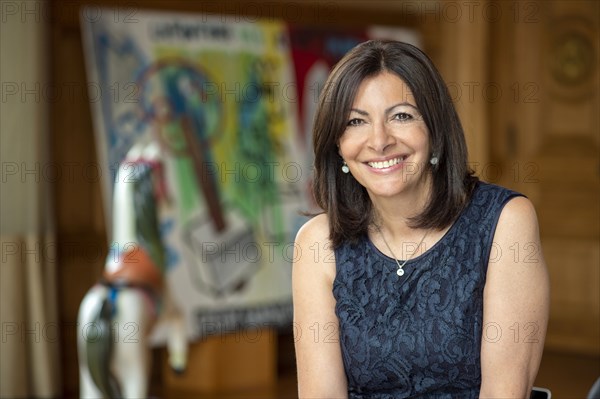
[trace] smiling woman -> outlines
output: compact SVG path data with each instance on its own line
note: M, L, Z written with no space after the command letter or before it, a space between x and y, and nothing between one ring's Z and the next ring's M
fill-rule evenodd
M435 168L437 172L432 175L430 200L420 213L412 215L410 222L414 227L431 228L443 228L453 221L464 207L467 199L477 180L467 166L467 149L461 124L443 80L427 56L415 47L404 43L371 41L353 49L334 68L322 93L314 128L315 172L314 184L316 201L330 216L333 243L336 247L343 239L355 239L366 232L373 216L369 194L360 181L349 178L339 181L333 178L346 158L340 153L342 143L355 136L353 130L365 131L356 125L366 124L371 133L369 139L372 145L383 145L376 140L383 140L388 145L393 138L383 130L383 126L395 131L424 130L430 153L420 153L429 160L419 162L414 158L403 164L404 178ZM386 145L384 153L370 153L373 162L385 161L394 156L390 151L405 151L409 149ZM380 124L385 116L398 122Z
M356 181L366 189L371 201L378 201L380 197L390 198L401 194L406 198L410 192L413 204L422 204L426 200L427 190L430 175L426 172L430 156L428 131L421 115L415 104L414 97L406 84L394 74L385 72L365 79L359 87L349 118L347 126L339 141L339 154L348 166L350 172Z
M315 157L314 196L324 212L307 222L296 235L296 248L321 248L311 257L295 257L293 273L294 316L300 397L373 398L426 398L528 397L539 366L548 318L548 276L539 245L537 218L529 200L518 193L480 181L467 166L467 151L462 127L443 80L427 56L412 45L390 41L368 41L352 49L332 71L320 99L313 132ZM534 260L490 255L493 246L498 254L516 244L537 247ZM520 325L532 333L525 342L511 339L508 332ZM322 329L328 339L317 339ZM314 331L310 339L301 331Z

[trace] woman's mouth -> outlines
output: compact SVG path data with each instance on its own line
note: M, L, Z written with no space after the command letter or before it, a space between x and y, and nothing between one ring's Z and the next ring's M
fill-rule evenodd
M385 169L393 166L403 161L408 157L406 156L402 156L400 157L399 157L383 161L379 161L367 162L367 164L371 167L375 169Z

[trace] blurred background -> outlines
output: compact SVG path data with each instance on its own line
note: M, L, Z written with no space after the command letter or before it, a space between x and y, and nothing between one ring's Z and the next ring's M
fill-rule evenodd
M556 398L584 398L600 373L600 1L504 1L486 0L464 1L250 1L238 0L216 1L2 1L1 18L1 214L2 254L0 297L2 332L0 356L0 393L2 397L77 397L79 388L76 337L77 310L85 293L101 276L108 247L106 219L100 179L93 175L98 158L88 89L79 13L82 6L120 7L132 16L144 10L237 16L240 20L275 19L303 29L362 29L375 25L407 29L420 38L420 46L434 60L449 86L465 127L472 166L481 178L525 193L534 203L538 213L544 254L551 276L551 313L543 358L536 385L550 388ZM163 347L153 348L151 395L157 397L296 398L295 364L291 326L267 331L258 340L229 335L192 343L188 377L176 377L165 367L166 355ZM504 333L526 342L529 329L518 326L506 326ZM512 256L527 257L531 248L519 246L505 250Z

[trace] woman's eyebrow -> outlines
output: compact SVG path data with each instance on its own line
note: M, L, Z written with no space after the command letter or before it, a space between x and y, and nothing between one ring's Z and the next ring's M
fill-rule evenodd
M368 116L370 114L366 111L354 108L353 108L349 111L357 113L364 116Z
M418 108L414 105L408 102L404 101L404 102L399 103L387 108L385 111L386 114L388 114L392 112L396 107L403 106L407 106L412 108L418 111Z
M408 106L418 111L418 108L412 104L411 104L407 102L402 102L391 106L386 109L385 112L386 115L390 113L396 108L400 106ZM355 108L351 108L350 112L355 112L359 114L364 116L368 116L369 114L368 112L360 109Z

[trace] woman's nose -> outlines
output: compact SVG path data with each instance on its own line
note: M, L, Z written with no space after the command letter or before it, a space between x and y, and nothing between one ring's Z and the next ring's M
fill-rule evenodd
M369 146L374 150L378 152L382 152L390 145L394 143L394 138L387 129L384 122L378 122L372 124L372 130L369 137Z

